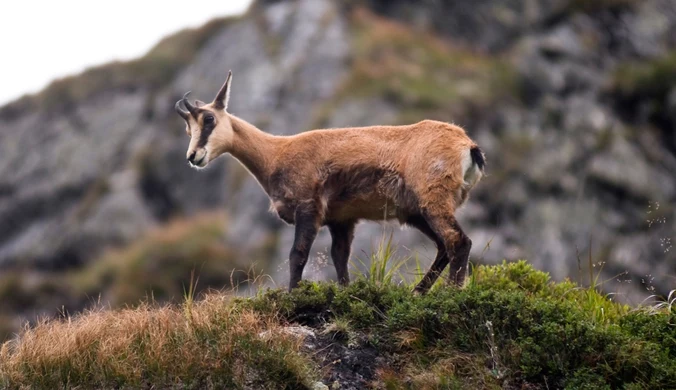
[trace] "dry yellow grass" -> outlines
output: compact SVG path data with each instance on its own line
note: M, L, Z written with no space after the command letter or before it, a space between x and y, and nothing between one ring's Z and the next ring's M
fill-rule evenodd
M150 305L116 311L93 310L73 318L57 321L45 321L23 331L18 339L4 343L0 351L0 387L17 388L66 388L75 385L86 388L147 387L151 383L154 387L233 388L275 388L275 383L286 383L298 388L307 386L315 374L312 364L300 355L301 339L276 331L277 338L259 337L262 332L277 330L280 326L278 318L236 308L227 295L213 294L194 304L189 298L182 306L154 307Z
M0 271L0 343L20 330L21 321L35 322L37 313L48 316L57 316L57 311L78 312L96 302L112 308L120 308L129 305L134 306L142 299L149 298L160 303L170 302L179 303L183 298L184 287L188 286L192 273L199 281L196 287L197 294L213 288L248 288L255 276L264 272L270 266L264 261L256 261L256 256L241 256L230 248L224 240L227 229L227 216L218 210L189 217L177 218L142 235L127 246L111 249L80 268L60 273L21 269Z

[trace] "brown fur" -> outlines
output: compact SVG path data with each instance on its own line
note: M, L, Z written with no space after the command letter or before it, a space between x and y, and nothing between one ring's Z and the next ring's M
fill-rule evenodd
M334 242L332 254L341 284L348 284L347 263L355 224L360 220L385 220L394 219L418 228L435 242L439 251L435 262L416 290L423 292L429 288L447 264L451 263L451 282L461 285L464 279L471 242L454 219L454 212L467 198L469 190L481 176L481 170L471 160L468 167L469 150L478 147L459 126L428 120L406 126L379 126L309 131L291 136L275 136L265 133L243 120L227 112L227 92L230 76L218 96L226 96L225 102L215 102L201 106L198 118L188 118L187 130L192 136L188 156L196 151L204 114L216 117L216 125L206 145L205 164L224 153L229 153L243 164L257 180L271 199L273 208L284 222L296 225L296 237L290 258L292 289L300 281L310 248L320 226L329 226ZM475 177L470 183L466 182L470 169Z

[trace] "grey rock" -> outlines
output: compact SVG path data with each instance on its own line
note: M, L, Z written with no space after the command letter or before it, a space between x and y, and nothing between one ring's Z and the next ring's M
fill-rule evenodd
M345 4L323 0L261 2L248 14L215 32L186 67L160 89L105 90L63 112L35 109L17 103L0 114L0 268L14 265L61 268L93 260L106 247L127 243L148 229L176 216L223 208L229 212L226 242L245 258L258 257L261 244L270 245L261 261L276 264L275 284L285 286L286 263L294 231L269 212L269 201L257 183L230 157L221 158L199 173L185 164L186 137L183 124L173 111L173 103L188 89L196 99L210 100L231 68L234 75L229 111L274 134L296 134L316 126L335 127L396 123L404 105L379 96L337 96L351 69L353 34ZM618 63L658 58L676 49L676 6L669 0L642 1L631 7L591 12L570 9L568 0L516 1L481 0L475 3L397 0L392 2L366 1L376 13L428 30L458 45L510 60L518 72L519 94L465 117L462 124L487 154L487 174L457 218L473 240L472 260L494 264L504 259L526 258L558 279L578 275L577 256L588 249L591 238L593 260L605 262L606 277L626 270L632 283L618 284L635 298L648 294L639 281L649 273L661 293L673 288L676 250L666 251L660 240L674 236L676 220L675 146L663 141L668 129L650 130L642 117L634 121L604 95ZM358 227L352 260L365 259L375 244L391 233L401 256L418 255L424 267L434 258L435 247L418 231L368 222ZM305 276L314 279L333 278L328 232L320 232ZM657 201L666 223L650 225L647 207ZM676 118L676 92L671 91L664 102L669 118Z

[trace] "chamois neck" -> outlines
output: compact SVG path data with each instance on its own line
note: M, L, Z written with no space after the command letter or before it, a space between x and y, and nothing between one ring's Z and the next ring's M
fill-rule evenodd
M255 177L267 192L267 187L268 179L271 174L273 169L272 164L277 153L280 142L280 138L264 132L244 120L233 115L229 114L234 134L232 145L230 153L244 165Z

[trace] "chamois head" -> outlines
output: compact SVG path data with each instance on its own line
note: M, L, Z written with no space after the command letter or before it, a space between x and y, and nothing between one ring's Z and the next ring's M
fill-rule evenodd
M229 150L229 146L232 142L233 134L232 124L229 116L226 112L229 98L230 86L233 72L229 72L227 79L212 102L207 104L198 100L193 105L187 100L188 92L175 105L176 112L186 121L186 132L191 138L186 156L190 165L198 169L204 168L212 160ZM185 106L186 110L182 108L181 104Z

